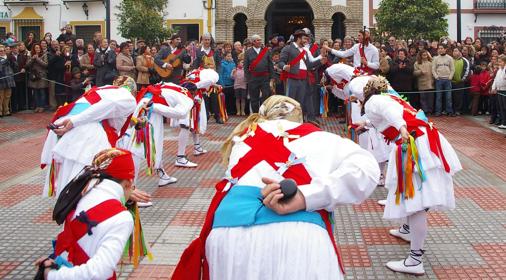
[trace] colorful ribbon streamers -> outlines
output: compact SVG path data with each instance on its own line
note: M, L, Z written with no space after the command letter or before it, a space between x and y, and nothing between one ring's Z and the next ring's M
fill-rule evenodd
M402 199L413 199L415 195L414 181L414 172L416 171L420 177L422 183L426 180L426 177L415 141L414 137L410 135L408 143L402 143L397 146L396 157L397 185L395 201L398 206ZM421 190L423 184L420 184L419 190Z

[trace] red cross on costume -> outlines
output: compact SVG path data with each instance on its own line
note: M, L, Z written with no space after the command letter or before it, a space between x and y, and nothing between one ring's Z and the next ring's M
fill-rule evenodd
M285 147L284 141L293 141L295 138L285 137L281 136L277 137L270 133L265 131L259 125L245 131L245 135L249 134L243 141L252 149L245 154L231 170L231 177L236 178L240 178L260 162L265 161L274 169L278 170L276 163L287 163L292 152ZM216 210L227 193L224 189L229 182L226 178L216 184L216 192L209 207L203 227L200 234L188 247L183 253L172 277L173 280L209 280L209 269L205 254L205 244L208 236L212 229L214 215ZM294 165L289 165L288 169L282 175L286 178L290 178L296 181L298 185L303 185L310 184L312 179L302 163ZM344 273L343 264L339 250L334 239L330 218L330 214L324 210L317 211L321 216L326 226L327 231L334 247L338 260L338 264ZM321 130L310 124L303 124L293 129L287 130L285 135L296 135L302 137Z

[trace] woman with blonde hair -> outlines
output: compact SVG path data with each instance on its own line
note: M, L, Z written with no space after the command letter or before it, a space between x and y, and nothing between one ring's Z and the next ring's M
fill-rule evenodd
M336 205L358 203L366 199L374 190L379 178L379 169L373 156L351 141L321 130L310 124L303 124L302 110L299 103L287 96L275 95L268 98L261 106L258 113L253 114L238 125L227 139L222 149L223 160L227 168L225 178L216 185L217 191L208 211L206 221L200 235L184 252L172 278L196 280L203 274L204 279L343 279L343 264L336 246L330 223L330 216Z
M420 105L422 110L428 114L432 114L434 105L434 92L432 92L434 89L434 79L432 73L432 58L427 50L422 50L418 53L414 67L414 71L413 73L417 80L417 88L420 92ZM431 91L429 92L422 92L424 91Z

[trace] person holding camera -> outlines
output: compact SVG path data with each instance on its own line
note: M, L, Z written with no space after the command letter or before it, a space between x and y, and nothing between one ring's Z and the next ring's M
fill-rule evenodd
M35 101L35 108L34 112L38 113L43 112L48 105L47 94L47 90L49 86L47 79L47 72L48 62L47 53L43 51L40 44L35 44L31 52L31 56L26 66L29 70L29 76L28 87L32 89L32 93L34 97Z

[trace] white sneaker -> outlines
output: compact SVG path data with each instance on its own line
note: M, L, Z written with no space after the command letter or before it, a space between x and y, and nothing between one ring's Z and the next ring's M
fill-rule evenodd
M169 184L175 183L179 180L177 178L169 176L164 170L165 169L158 169L157 171L160 178L158 184L159 187L161 187L165 186Z
M498 128L501 129L506 129L506 125L499 125Z
M403 228L401 232L401 228L396 228L398 229L393 229L389 230L389 234L393 236L401 239L405 241L410 242L411 241L410 237L410 233L408 231L406 234L406 229ZM400 227L404 227L404 224L403 226Z
M417 265L413 265L407 266L405 264L405 260L400 260L402 261L391 261L386 264L386 267L395 272L399 272L413 275L420 276L424 275L425 273L423 266L423 262L421 262Z
M385 206L387 202L386 198L385 200L378 200L377 203L382 206Z
M201 145L199 144L194 146L194 150L193 154L196 156L202 155L208 152L207 150L203 149Z
M137 202L137 206L140 208L145 208L150 207L154 204L151 202Z
M185 157L177 157L176 161L175 162L175 166L182 167L190 168L194 168L198 166L199 165L190 161Z

